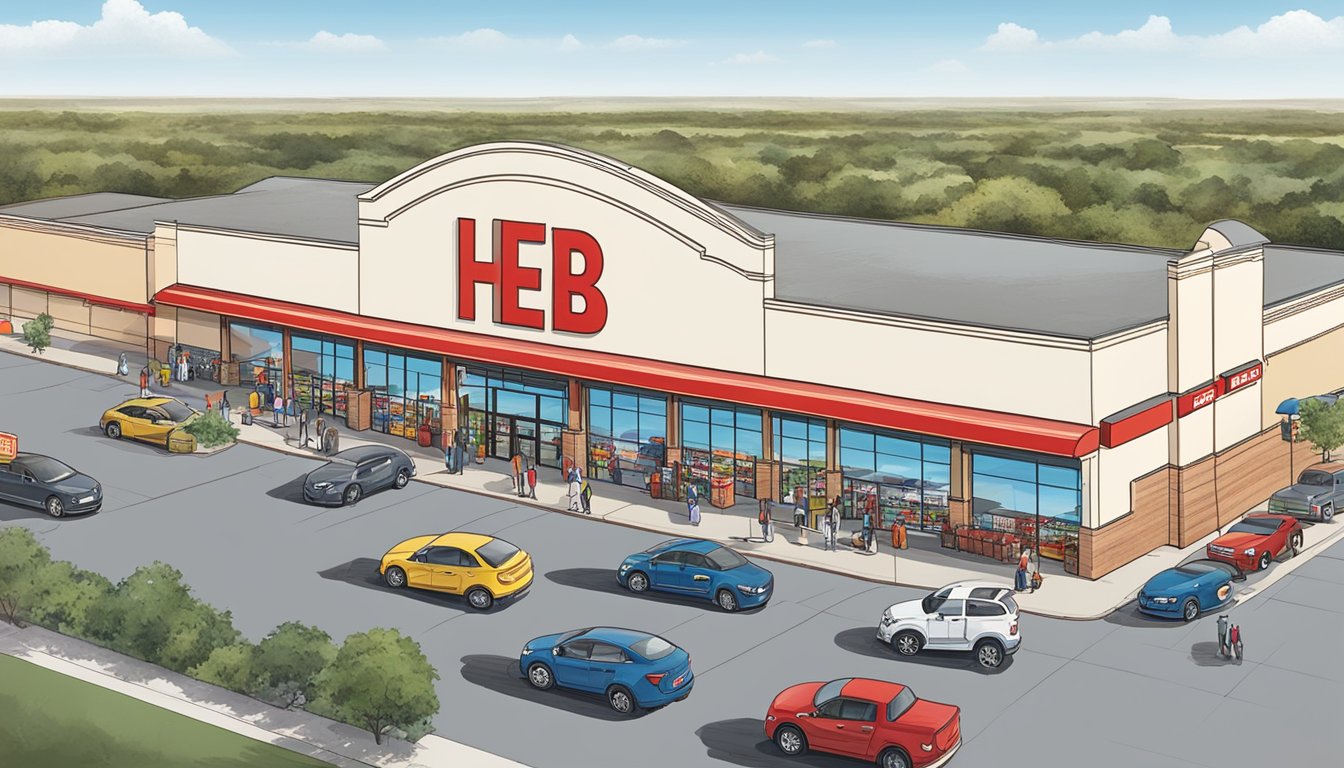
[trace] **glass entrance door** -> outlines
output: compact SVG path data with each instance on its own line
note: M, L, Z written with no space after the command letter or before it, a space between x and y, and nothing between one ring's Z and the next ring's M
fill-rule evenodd
M535 421L514 417L514 432L516 436L517 451L524 457L526 466L536 464L538 455L537 436L537 425Z
M513 456L513 429L512 418L507 416L493 416L492 449L491 453L492 457L508 460Z

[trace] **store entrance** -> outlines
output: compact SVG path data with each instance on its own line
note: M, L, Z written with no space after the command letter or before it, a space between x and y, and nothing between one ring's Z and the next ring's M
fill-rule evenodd
M492 457L508 460L515 455L521 455L528 464L536 464L539 454L539 446L538 439L539 433L537 421L515 416L497 415L492 418L492 427L490 441Z

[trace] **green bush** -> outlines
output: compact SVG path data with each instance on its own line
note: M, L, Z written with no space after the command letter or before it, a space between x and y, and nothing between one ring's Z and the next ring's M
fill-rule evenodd
M257 645L255 659L257 684L252 693L286 708L302 705L313 699L315 682L319 675L337 656L337 649L329 635L320 629L295 622L289 622L279 626Z
M22 325L22 334L25 342L34 353L42 354L46 348L50 346L50 332L54 326L54 320L48 313L41 313L33 320L26 322Z
M414 640L403 636L396 629L374 629L367 632L350 635L341 647L334 661L323 670L316 683L317 696L309 710L369 730L380 745L385 734L395 729L406 733L419 732L426 720L438 711L440 706L433 684L439 677Z
M26 621L32 618L34 605L39 592L39 584L43 571L51 565L49 551L25 527L11 527L0 531L0 617L18 627L24 626Z
M221 413L212 409L201 414L193 421L186 425L183 429L194 437L201 446L208 448L234 443L239 435L239 429L231 424L225 421Z
M256 648L250 644L246 642L215 648L204 662L188 670L189 675L199 680L245 694L251 694L258 686L258 671L256 665Z

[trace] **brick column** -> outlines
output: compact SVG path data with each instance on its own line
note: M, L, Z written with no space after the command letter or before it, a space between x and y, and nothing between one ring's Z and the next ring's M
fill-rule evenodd
M964 451L962 442L953 441L951 445L951 457L949 499L949 521L954 526L971 524L971 499L972 493L970 473L970 455Z
M441 400L442 404L441 415L441 427L443 434L447 435L455 431L459 423L458 405L459 405L456 375L458 367L444 358L442 372Z
M587 463L587 433L585 427L586 398L584 388L580 380L570 377L568 390L567 427L562 433L562 459L567 458L572 462L581 467L586 476L589 470Z

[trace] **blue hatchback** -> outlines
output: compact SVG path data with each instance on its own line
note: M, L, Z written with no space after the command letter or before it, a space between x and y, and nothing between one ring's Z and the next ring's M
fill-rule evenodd
M687 595L712 601L725 611L764 606L772 595L773 577L770 572L752 563L733 550L709 541L694 539L671 539L626 558L618 568L617 581L632 592L641 593L651 590Z
M622 715L632 715L643 709L652 709L685 699L692 689L693 681L689 654L663 638L635 630L599 627L542 636L527 642L520 656L519 668L533 687L542 690L559 687L603 695L613 710Z
M1233 599L1232 581L1245 578L1232 566L1207 560L1197 560L1162 571L1150 578L1138 593L1138 609L1143 613L1156 616L1182 619L1187 622L1194 620L1200 613L1226 605Z

